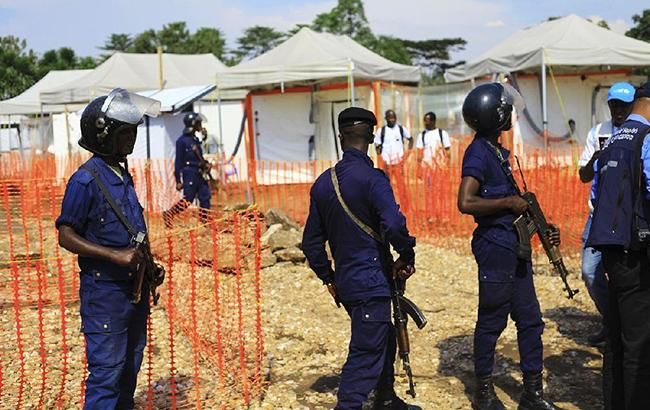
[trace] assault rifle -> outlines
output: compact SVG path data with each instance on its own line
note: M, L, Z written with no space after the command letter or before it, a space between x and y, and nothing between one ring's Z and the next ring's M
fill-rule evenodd
M409 357L410 351L410 345L407 327L408 317L412 318L418 328L421 329L427 324L427 320L419 308L410 300L404 296L405 286L405 280L399 279L394 279L392 293L393 316L400 359L402 360L403 368L408 378L409 386L408 394L415 398L416 397L415 386Z
M138 232L133 239L137 250L142 253L143 259L138 266L134 283L132 295L132 303L136 304L140 302L142 296L143 285L147 283L153 300L153 304L156 305L160 296L156 288L163 283L164 277L164 268L154 260L146 234L142 232Z
M556 228L547 222L546 218L534 193L528 191L526 182L517 157L515 157L523 183L523 192L520 188L513 176L508 161L503 158L503 156L497 147L493 146L499 159L501 167L507 178L515 190L529 205L528 209L513 222L518 235L519 243L518 256L530 258L532 250L531 245L531 237L536 234L541 242L546 254L554 269L558 273L564 284L564 289L567 293L567 298L572 299L578 293L578 289L572 289L567 281L568 271L563 261L559 247L552 244L548 235L553 232Z

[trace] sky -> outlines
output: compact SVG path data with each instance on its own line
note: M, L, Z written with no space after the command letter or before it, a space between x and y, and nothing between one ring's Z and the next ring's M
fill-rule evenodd
M281 30L288 30L298 23L310 23L317 14L331 10L336 4L335 0L116 0L102 2L95 0L0 0L0 36L13 35L26 40L27 46L38 53L65 46L73 48L79 55L98 56L102 51L98 49L112 33L125 33L136 34L150 28L159 29L165 24L176 21L186 21L191 31L201 27L217 27L224 33L229 46L233 47L245 28L255 25L266 25ZM588 18L605 19L614 31L623 33L633 25L632 16L650 7L647 0L627 0L615 2L610 0L364 0L365 10L373 33L415 40L460 37L468 41L466 49L453 55L454 60L471 60L516 31L537 24L552 16L575 14Z

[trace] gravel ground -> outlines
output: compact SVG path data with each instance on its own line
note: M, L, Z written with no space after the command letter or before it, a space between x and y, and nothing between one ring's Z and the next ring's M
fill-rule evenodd
M325 409L334 407L339 372L346 356L349 337L349 320L344 310L336 308L324 288L307 267L294 265L277 265L264 271L264 291L265 335L271 368L270 383L263 401L253 407L264 409ZM409 401L426 409L469 409L473 391L472 336L476 316L477 296L476 265L469 251L469 240L444 244L445 248L421 244L417 250L417 273L408 283L407 295L423 309L430 323L421 331L411 326L411 362L417 384L418 397ZM566 262L572 273L570 283L581 291L575 300L568 300L563 293L560 279L554 276L543 259L539 258L535 265L536 274L535 283L546 325L544 336L547 396L564 409L599 409L601 396L600 379L601 355L598 349L586 345L586 336L598 329L598 316L578 274L578 258L567 258ZM511 321L498 343L495 382L498 394L508 408L516 408L521 386L515 326ZM396 391L403 397L408 386L401 371L396 381Z
M315 275L304 265L282 263L262 270L262 299L265 357L264 370L267 384L260 400L253 401L252 409L324 409L333 408L340 369L346 357L349 334L349 321L343 309L337 309ZM437 246L422 244L417 249L417 274L409 281L407 295L423 309L430 323L420 332L411 325L412 365L417 384L418 397L411 401L425 409L468 409L473 388L472 359L472 336L476 313L477 295L476 267L469 251L469 240L456 240ZM536 265L536 286L546 324L544 335L547 395L564 409L600 409L600 376L601 356L598 350L586 345L586 336L598 329L598 317L578 275L578 258L567 258L567 265L573 273L570 282L581 291L574 301L567 300L562 291L560 279L551 275L549 266L541 258ZM43 308L44 349L47 357L46 385L43 389L43 408L55 407L60 391L63 408L78 408L82 391L83 359L83 340L78 331L78 305L70 302L66 308L69 377L61 384L62 355L59 305ZM177 408L243 408L241 388L220 388L213 358L194 352L190 339L177 328L175 332L175 374ZM17 353L14 310L8 297L0 313L0 362L2 374L0 408L13 409L17 407L20 362ZM170 348L167 312L158 306L153 313L152 367L153 407L158 409L171 408ZM38 329L39 317L37 308L22 308L20 312L25 358L25 385L22 401L23 408L37 408L42 386ZM521 380L519 370L515 327L511 322L498 343L496 378L497 392L508 408L516 408ZM137 393L138 409L147 404L147 366L143 365ZM238 366L231 364L225 377L225 386L237 384L232 379L238 377ZM209 312L202 311L200 303L197 307L200 325L209 332ZM182 280L183 266L177 265L178 295L188 291ZM403 396L408 384L400 370L395 389ZM210 277L209 270L198 270L198 284ZM180 324L187 320L186 308L179 307L175 315L181 315ZM232 291L232 275L223 275L228 292ZM195 358L198 365L198 389L194 375Z

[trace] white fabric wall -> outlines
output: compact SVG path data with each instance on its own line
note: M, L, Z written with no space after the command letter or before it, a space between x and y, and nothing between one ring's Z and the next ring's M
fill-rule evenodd
M568 76L556 77L557 88L564 106L564 115L553 81L549 75L547 82L548 129L552 135L563 135L568 132L567 120L571 118L575 120L576 124L575 136L578 144L584 144L585 138L592 125L592 94L597 86L608 86L619 81L633 81L637 86L638 79L620 74L618 75L588 75L583 78L579 76ZM518 79L519 87L526 102L527 108L538 127L542 128L542 120L540 88L537 76L523 76ZM534 147L544 147L544 141L541 136L537 136L524 117L520 114L519 119L523 141L526 145ZM607 96L607 88L601 88L596 97L596 114L595 119L597 124L610 118L606 100ZM565 143L553 143L553 146L568 145Z
M283 94L252 96L253 124L254 124L256 157L259 160L288 161L309 161L309 138L315 133L315 126L310 121L310 115L311 102L310 93L287 93Z
M68 155L70 145L70 152L77 152L83 149L77 143L81 135L80 130L80 113L76 112L70 112L66 114L65 113L52 115L52 141L48 148L48 152L58 155ZM66 121L66 116L67 114L67 124Z
M224 160L228 160L233 153L237 143L244 110L242 101L237 100L235 101L221 101L222 139L224 156ZM199 103L195 103L194 109L202 114L208 119L204 126L208 131L208 157L218 153L217 148L220 130L219 123L219 106L216 101L207 102L203 101ZM239 179L246 178L247 172L246 149L246 134L244 134L233 162L234 168L229 165L227 171L228 173L236 172Z

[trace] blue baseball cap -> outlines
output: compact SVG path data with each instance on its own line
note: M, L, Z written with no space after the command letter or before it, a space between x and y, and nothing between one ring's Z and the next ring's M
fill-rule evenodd
M630 84L626 82L619 82L614 84L609 88L607 100L619 100L628 103L634 102L635 92L635 88Z

